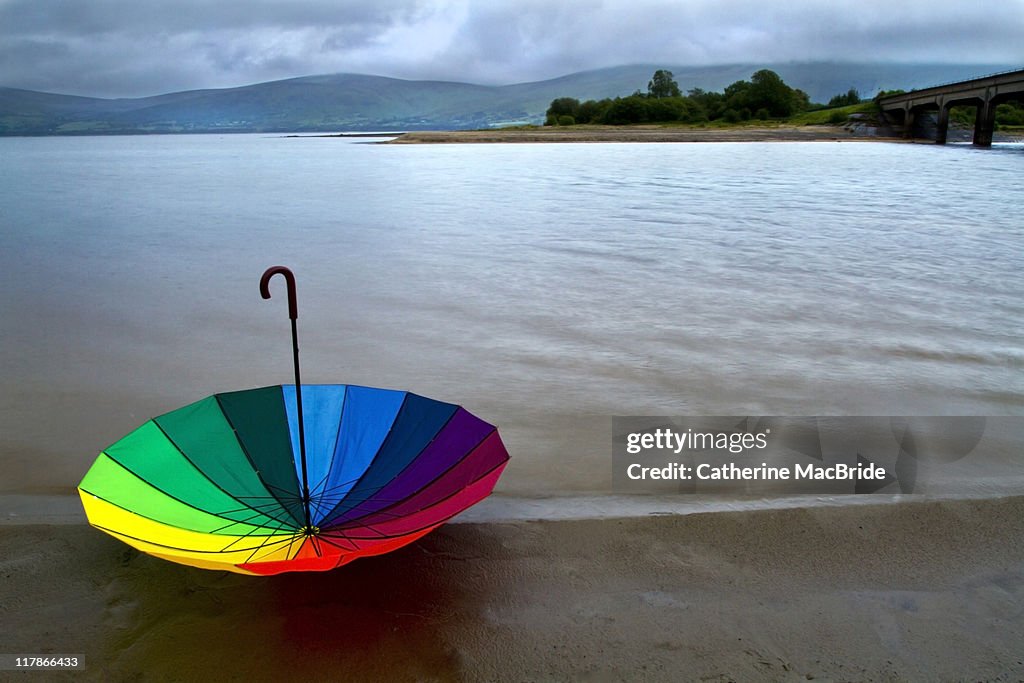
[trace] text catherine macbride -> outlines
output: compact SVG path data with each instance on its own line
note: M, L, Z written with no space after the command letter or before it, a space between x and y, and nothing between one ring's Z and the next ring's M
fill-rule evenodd
M679 431L663 428L653 430L629 433L626 438L626 453L633 455L656 453L719 455L746 456L743 460L735 459L722 462L673 462L653 464L633 461L626 465L625 474L629 480L724 481L841 481L884 480L888 475L886 469L871 462L843 463L794 463L790 465L770 465L766 462L757 462L757 455L769 447L771 429L755 432L703 432L690 429Z

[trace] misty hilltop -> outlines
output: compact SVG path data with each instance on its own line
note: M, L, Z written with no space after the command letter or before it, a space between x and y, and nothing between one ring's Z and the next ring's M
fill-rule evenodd
M854 88L867 98L884 89L911 89L964 79L1013 68L1009 65L967 65L836 63L815 62L767 65L745 64L696 67L642 64L580 72L545 81L499 86L441 81L417 81L358 74L339 74L302 77L231 88L186 91L139 98L102 99L0 87L0 135L144 134L151 133L387 131L470 129L543 122L545 111L554 98L597 99L627 95L645 88L655 69L671 69L683 91L695 88L718 91L764 67L776 71L788 84L807 93L813 102L827 102L831 97Z

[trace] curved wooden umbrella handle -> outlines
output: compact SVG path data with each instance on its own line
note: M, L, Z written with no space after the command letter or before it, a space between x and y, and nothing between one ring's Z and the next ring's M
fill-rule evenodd
M290 269L284 266L272 266L265 271L262 276L260 282L260 291L263 299L271 299L271 294L269 288L269 283L273 276L279 274L283 275L286 281L288 299L289 317L293 320L297 319L296 283L294 275Z

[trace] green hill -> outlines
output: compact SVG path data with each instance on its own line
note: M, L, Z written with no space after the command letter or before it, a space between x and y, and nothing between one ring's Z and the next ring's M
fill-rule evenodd
M105 99L62 95L0 87L0 135L128 134L178 132L284 132L467 129L526 123L540 123L550 102L557 97L573 97L583 100L626 95L645 88L652 73L659 68L669 68L684 91L694 88L719 91L732 82L745 79L760 68L772 68L790 85L808 93L813 101L824 101L853 87L866 97L882 89L910 89L973 77L1012 68L1006 65L913 65L820 63L796 63L770 65L747 64L700 67L661 65L631 65L576 73L545 81L502 86L435 81L413 81L367 75L341 74L304 77L233 88L188 91L141 98Z

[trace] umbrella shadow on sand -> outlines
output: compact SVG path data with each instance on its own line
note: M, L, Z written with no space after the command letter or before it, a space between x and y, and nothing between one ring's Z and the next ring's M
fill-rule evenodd
M300 675L312 680L345 678L395 680L448 680L460 677L465 650L477 648L476 639L487 638L485 604L509 588L501 586L509 577L493 570L507 561L507 551L493 527L461 524L448 526L403 549L382 556L362 559L335 571L292 574L263 578L192 569L164 562L129 549L124 552L124 569L107 587L108 603L104 632L110 634L102 659L93 656L92 662L104 661L104 672L124 678L142 672L144 680L199 680L215 671L222 680L291 679Z

